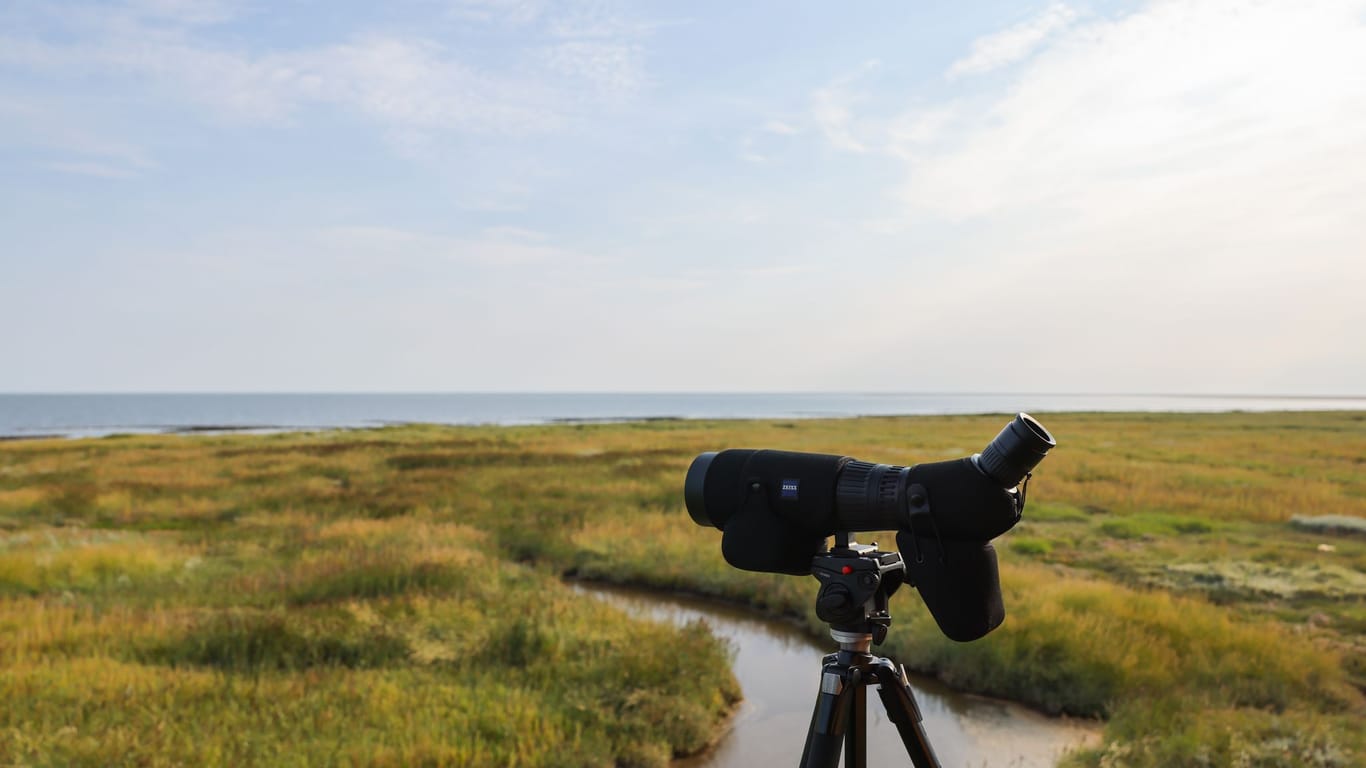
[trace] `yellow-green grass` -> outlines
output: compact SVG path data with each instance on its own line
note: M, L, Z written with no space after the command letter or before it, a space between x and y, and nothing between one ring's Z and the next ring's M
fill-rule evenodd
M212 764L220 765L421 764L553 765L662 764L675 754L703 749L738 696L723 647L700 624L684 629L638 622L596 601L585 601L547 574L503 561L478 529L428 518L325 520L283 513L274 531L262 522L220 537L206 532L117 532L68 526L10 532L0 543L0 701L0 765Z
M810 615L814 580L734 571L719 556L719 532L694 526L680 503L682 476L696 452L728 447L767 447L839 453L904 465L976 452L1007 420L994 415L783 422L667 422L503 428L410 427L358 432L18 442L0 445L0 697L26 703L0 716L0 762L102 763L119 754L145 762L564 763L656 762L704 744L735 691L729 678L696 679L701 660L722 651L700 630L644 629L561 588L562 574L713 594L821 628ZM1008 617L1001 629L970 645L945 640L910 587L894 598L890 653L963 689L1006 695L1048 710L1108 718L1105 745L1070 759L1076 765L1359 765L1366 751L1358 724L1366 715L1366 540L1349 525L1323 529L1290 524L1293 517L1366 518L1366 413L1200 415L1066 414L1043 417L1062 443L1032 479L1025 521L999 542Z

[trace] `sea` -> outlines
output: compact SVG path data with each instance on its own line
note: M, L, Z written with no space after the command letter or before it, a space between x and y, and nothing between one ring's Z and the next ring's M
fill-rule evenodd
M269 432L362 428L411 423L516 425L680 419L810 419L897 415L1076 412L1209 412L1304 410L1366 410L1366 396L1319 397L1152 394L777 393L301 393L149 394L0 394L0 438L93 437L130 433Z

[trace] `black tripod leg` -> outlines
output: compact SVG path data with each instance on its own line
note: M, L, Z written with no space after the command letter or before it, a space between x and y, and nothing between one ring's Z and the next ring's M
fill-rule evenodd
M922 723L923 719L905 677L904 669L894 665L888 659L880 659L874 668L874 672L880 684L878 690L888 716L897 728L907 752L916 768L942 768L934 753Z
M812 743L821 718L822 708L822 704L824 696L823 690L818 696L813 712L805 742L803 752L799 764L799 768L806 768L809 766L820 764L810 762L811 758Z
M861 684L851 687L847 696L848 702L844 746L844 768L867 768L867 730L866 715L867 701L866 686ZM861 678L861 674L855 669L854 677Z
M801 762L802 768L834 768L838 766L850 709L850 696L856 693L862 693L860 673L856 670L829 665L822 670L821 687L811 721Z

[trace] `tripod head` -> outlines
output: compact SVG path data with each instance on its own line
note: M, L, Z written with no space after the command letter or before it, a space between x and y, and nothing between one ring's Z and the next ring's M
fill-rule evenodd
M816 612L819 618L831 625L832 637L843 646L847 644L863 645L859 650L866 652L868 643L881 644L885 638L891 621L887 599L905 582L905 565L899 553L878 550L876 543L862 544L855 541L853 533L844 531L835 533L835 546L813 557L811 571L821 584L816 600Z
M915 768L940 768L923 727L921 715L902 667L870 653L871 646L884 641L891 621L887 599L905 582L906 566L898 552L879 551L876 544L858 544L850 531L835 532L835 546L813 556L810 572L821 582L816 603L817 616L831 625L831 636L839 645L838 652L824 656L820 689L800 764L804 768L837 768L843 749L845 765L860 768L867 765L865 688L875 684L890 720L895 724Z

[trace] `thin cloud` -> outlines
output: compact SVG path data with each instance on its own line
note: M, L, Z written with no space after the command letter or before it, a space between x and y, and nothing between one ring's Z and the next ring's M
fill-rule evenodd
M865 96L857 87L858 80L867 72L877 66L876 60L867 63L856 73L843 77L814 91L811 96L811 115L819 130L834 147L840 150L857 154L869 152L871 148L855 132L861 125L855 118L853 107Z
M527 25L535 22L545 14L545 3L534 0L453 0L448 9L448 15L456 19L490 23L496 22L517 26Z
M132 0L126 3L126 8L131 14L144 18L190 26L209 25L220 23L230 20L238 15L238 3L227 0Z
M1351 8L1281 2L1242 9L1222 3L1163 2L1119 20L1098 22L1077 30L1068 43L1043 51L1004 92L973 104L955 103L953 123L935 132L938 141L916 143L921 160L914 162L902 196L914 210L955 219L1029 209L1034 206L1104 215L1207 193L1234 200L1287 202L1288 179L1322 183L1366 173L1358 159L1366 132L1366 97L1358 73L1366 70L1366 26ZM932 115L936 107L905 118L909 122Z
M542 57L548 68L556 73L585 82L602 97L614 101L630 97L645 85L644 50L640 45L619 42L573 41L558 44L545 50Z
M765 164L773 160L775 155L779 155L792 144L793 138L801 134L803 130L785 120L771 119L756 128L752 129L742 136L739 142L738 158L750 164Z
M951 80L966 75L983 74L1017 62L1025 58L1053 32L1070 24L1076 17L1076 13L1066 5L1055 3L1033 18L1004 30L980 38L973 42L971 54L954 62L946 74Z
M1022 337L1039 339L1028 354L1037 371L1073 370L1067 386L1105 388L1122 378L1136 389L1272 391L1290 381L1314 380L1324 389L1352 389L1366 368L1322 348L1355 349L1365 345L1366 308L1350 287L1366 284L1361 223L1366 216L1366 90L1359 84L1366 65L1366 3L1310 4L1271 1L1250 6L1215 2L1158 2L1121 18L1092 21L1038 51L1003 90L975 94L906 115L904 125L922 125L941 109L947 117L934 129L892 138L893 153L906 159L907 178L898 191L907 223L948 222L959 235L945 246L950 267L935 278L940 289L906 316L876 318L883 323L933 323L936 316L962 316L962 307L980 307L957 328L963 349L938 348L925 353L947 359L970 353L975 339L998 339L1000 312L1020 312ZM1307 346L1316 360L1338 359L1336 369L1301 373ZM1074 356L1083 348L1091 365L1079 372ZM1183 378L1183 371L1203 371L1199 381ZM909 264L903 280L915 280L915 266ZM861 307L882 304L864 296Z
M35 69L59 69L103 77L124 76L144 79L168 89L188 101L201 103L225 114L254 121L278 121L311 104L332 104L349 108L396 130L456 130L486 133L536 133L559 125L564 105L551 88L536 81L481 73L465 65L432 41L376 37L336 45L265 55L213 48L182 39L111 40L92 46L31 43L23 49L11 48L11 61ZM0 48L8 47L8 41L0 40Z
M590 2L577 2L564 4L558 14L546 20L549 34L564 39L618 40L638 37L647 32L651 26L630 19L616 3L594 0Z
M253 121L283 121L312 106L338 106L382 125L398 147L422 147L427 137L447 133L523 135L555 131L600 100L618 101L630 98L648 83L639 28L608 16L566 21L523 4L494 3L468 4L471 12L510 15L520 23L535 23L547 29L539 38L533 34L512 62L497 68L476 65L430 36L354 33L348 40L309 47L260 52L223 43L202 32L201 26L231 17L229 4L186 0L146 0L137 4L79 14L75 20L55 16L36 26L65 25L66 41L16 30L0 35L0 65L57 77L92 77L155 89L159 95L205 106L221 115Z
M126 142L102 136L85 127L80 115L60 105L41 101L0 100L0 141L40 148L45 155L55 155L61 158L41 164L47 169L61 173L113 178L130 178L157 166L145 148Z
M891 121L887 130L887 148L890 153L906 160L918 160L924 152L923 148L931 147L943 140L946 131L952 129L956 121L960 119L960 108L956 105L950 104L905 114Z

